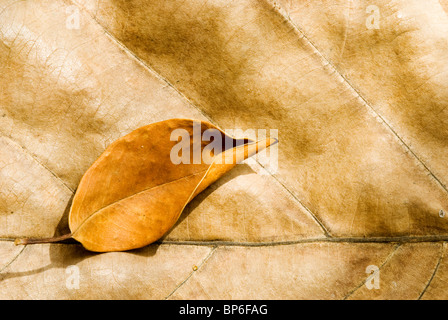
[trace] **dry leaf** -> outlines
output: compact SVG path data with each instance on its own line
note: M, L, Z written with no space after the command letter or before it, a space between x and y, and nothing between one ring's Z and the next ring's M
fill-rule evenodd
M16 239L15 243L20 245L55 242L72 238L81 242L86 249L97 252L122 251L140 248L154 242L159 239L174 226L186 205L198 194L229 171L237 164L272 145L277 140L271 139L255 142L248 139L234 139L210 123L186 119L171 119L146 126L138 129L111 144L82 178L73 200L69 216L70 234L48 239ZM176 132L182 134L178 142Z
M0 298L128 298L357 299L447 299L448 267L446 256L448 236L447 146L448 136L448 2L440 0L319 1L298 0L186 1L63 0L23 1L4 0L0 5L0 183ZM278 170L271 175L260 163L251 162L238 166L192 200L172 229L158 243L132 252L118 252L95 255L72 243L15 247L10 239L18 237L52 237L67 233L68 213L74 192L85 172L112 142L144 125L174 118L200 119L227 129L278 129L280 143L271 150L278 150Z

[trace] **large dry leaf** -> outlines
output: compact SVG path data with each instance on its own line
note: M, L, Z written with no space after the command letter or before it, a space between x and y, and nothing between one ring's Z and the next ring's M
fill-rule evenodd
M195 299L199 298L382 299L448 299L448 267L447 254L448 228L447 155L448 141L448 5L447 1L388 0L371 1L309 0L176 1L110 0L97 1L79 0L1 1L0 6L0 184L0 298L144 298ZM171 118L205 119L224 129L278 129L278 170L272 174L256 161L238 166L196 197L186 208L175 227L156 244L129 252L94 254L74 243L14 246L11 239L18 237L48 237L68 233L67 217L73 195L84 173L113 141L142 126ZM79 287L66 285L72 267L79 271ZM379 271L379 288L369 286L374 268ZM378 26L367 25L374 14Z

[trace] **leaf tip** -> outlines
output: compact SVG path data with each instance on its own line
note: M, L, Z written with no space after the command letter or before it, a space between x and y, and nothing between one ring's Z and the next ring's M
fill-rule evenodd
M270 146L272 146L279 143L279 140L276 138L272 138L270 139L271 141Z

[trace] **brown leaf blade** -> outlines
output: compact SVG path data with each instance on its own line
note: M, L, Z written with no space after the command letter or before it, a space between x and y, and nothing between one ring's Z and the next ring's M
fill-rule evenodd
M85 174L81 181L74 198L69 218L69 224L73 238L81 242L90 251L123 251L143 247L157 240L173 227L188 202L198 194L230 170L238 163L264 149L275 141L270 140L253 143L249 140L240 140L232 139L209 122L184 119L173 119L149 125L138 129L113 143L106 150ZM207 130L214 130L222 139L220 146L230 140L232 147L219 152L210 163L203 156L211 142L201 140ZM178 143L188 143L181 148L183 152L190 151L185 163L176 164L172 157L172 151ZM188 133L188 141L171 141L171 134L176 130L183 130ZM196 151L198 151L201 159L195 164ZM194 129L197 125L200 131L198 136Z
M446 155L447 139L447 0L380 0L375 3L364 0L290 0L190 1L176 0L72 0L2 0L0 6L0 298L12 299L104 299L199 299L447 299L448 204ZM129 252L95 254L72 242L15 247L11 240L17 237L52 237L50 241L59 241L66 230L71 198L84 173L113 141L144 125L174 118L206 119L223 128L276 128L281 136L278 171L272 176L264 172L262 163L246 162L196 195L227 168L216 163L201 181L201 168L184 176L172 177L155 189L163 196L172 197L171 186L182 187L187 180L193 198L176 223L157 243ZM78 227L97 224L104 212L105 222L113 222L113 208L123 214L118 227L132 230L145 206L145 185L122 173L105 179L86 194L98 190L85 209L79 207ZM380 10L380 29L366 28L372 4ZM379 270L379 287L369 287L370 270ZM113 188L119 180L129 179L129 187L114 193ZM77 289L68 282L78 267L80 281ZM78 17L79 28L66 27ZM187 192L177 197L188 199ZM132 170L144 170L136 164ZM135 233L138 239L148 235Z

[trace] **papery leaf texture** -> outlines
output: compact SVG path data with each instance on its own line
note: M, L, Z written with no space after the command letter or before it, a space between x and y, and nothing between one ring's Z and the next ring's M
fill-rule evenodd
M101 0L0 0L0 298L5 299L448 299L448 0L237 0ZM200 124L202 138L208 128L216 130L224 143L221 152L211 151L211 159L234 159L234 163L197 160L195 155L209 152L212 139L202 139L200 145L194 143L194 123ZM52 243L13 245L15 239L54 239ZM170 136L178 128L191 139L187 148L180 148L180 138ZM192 152L179 162L180 150Z

